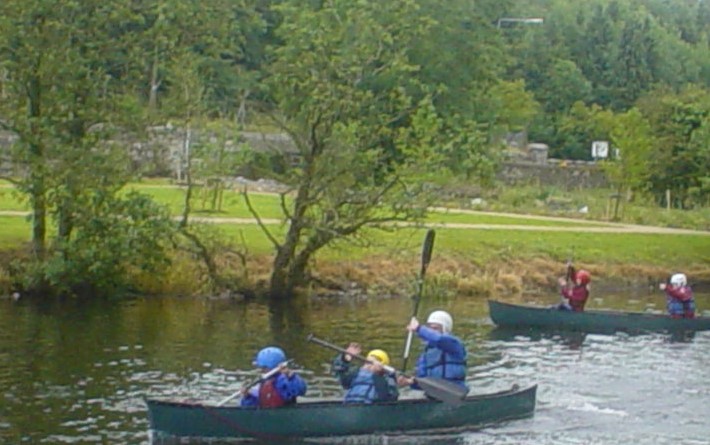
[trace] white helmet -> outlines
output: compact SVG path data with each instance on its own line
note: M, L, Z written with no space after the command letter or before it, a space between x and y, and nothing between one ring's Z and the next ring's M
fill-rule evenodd
M447 334L451 332L453 327L453 319L449 313L441 310L438 310L431 313L427 319L427 323L434 323L438 324L442 326L443 333Z
M672 285L679 286L685 286L687 283L687 279L686 275L681 273L678 273L671 276L670 282Z

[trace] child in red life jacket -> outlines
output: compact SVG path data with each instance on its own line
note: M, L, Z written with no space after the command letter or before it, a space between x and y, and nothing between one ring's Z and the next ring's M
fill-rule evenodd
M277 347L266 347L258 352L253 364L266 373L280 366L280 370L269 378L250 388L245 388L241 402L242 407L274 408L296 403L297 397L306 394L307 385L304 380L286 366L286 357L284 351Z
M591 275L588 271L582 269L576 272L572 266L570 266L570 271L569 275L574 284L570 286L564 278L559 278L558 282L561 288L561 296L567 300L559 305L557 309L582 312L589 296Z
M666 296L668 313L674 318L695 318L695 303L692 289L687 283L687 279L686 274L678 273L671 276L669 284L663 283L659 284L660 289L665 291Z

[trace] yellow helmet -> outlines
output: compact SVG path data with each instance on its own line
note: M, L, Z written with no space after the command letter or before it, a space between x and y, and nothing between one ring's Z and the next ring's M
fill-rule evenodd
M376 360L380 363L384 365L389 365L390 363L389 357L388 354L384 351L380 349L376 349L371 351L367 354L367 359L371 358Z

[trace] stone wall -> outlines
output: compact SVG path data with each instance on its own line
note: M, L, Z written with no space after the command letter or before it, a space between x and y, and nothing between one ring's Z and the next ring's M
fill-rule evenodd
M548 159L546 163L522 160L504 162L496 178L509 185L520 185L553 186L562 188L566 190L605 187L607 183L604 173L594 162L578 161L565 161L554 159Z
M520 150L504 162L498 176L499 181L512 185L527 185L554 186L566 189L585 188L594 188L606 185L604 174L595 163L582 161L564 161L546 158L546 154L539 147L535 146L527 150ZM148 140L136 141L127 140L120 142L127 146L136 167L155 175L172 176L179 180L183 171L187 140L193 146L210 137L193 131L188 134L182 129L167 125L152 127L147 132ZM278 134L265 134L253 132L242 132L237 140L226 142L235 149L244 144L263 152L271 151L285 154L293 163L297 161L298 151L287 136ZM0 173L8 174L10 167L8 156L9 147L16 138L12 134L0 132Z

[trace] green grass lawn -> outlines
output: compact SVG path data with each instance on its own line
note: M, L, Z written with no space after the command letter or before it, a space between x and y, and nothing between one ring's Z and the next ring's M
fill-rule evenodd
M690 235L542 232L519 231L500 229L470 230L437 228L436 254L453 255L470 260L481 265L491 261L533 258L543 256L563 262L573 255L576 263L633 264L643 264L676 268L680 265L710 263L710 236ZM367 234L369 245L355 247L350 244L337 244L324 250L319 258L335 260L361 259L371 255L390 255L411 258L420 249L425 229L400 228L390 232L369 230ZM274 250L259 228L247 225L220 226L220 231L234 241L243 235L252 253L268 253ZM279 236L284 231L280 227L275 233Z
M432 223L487 224L510 225L561 226L598 226L604 224L598 222L581 221L577 222L551 221L531 218L527 219L492 215L445 212L431 212L426 221ZM225 191L221 211L209 211L209 202L204 200L198 189L192 198L192 209L194 215L211 217L253 218L241 193L230 190ZM181 215L184 203L185 193L184 189L159 182L152 182L148 184L133 184L128 188L151 196L158 202L165 204L173 215ZM249 195L252 204L262 218L275 219L281 219L283 215L280 199L277 195L254 193ZM19 200L17 194L10 188L0 188L0 210L19 211L27 211L28 207Z
M579 189L563 190L558 187L548 186L499 186L482 193L488 204L487 209L496 211L546 215L553 214L578 216L577 209L586 206L588 210L587 218L599 221L609 220L613 213L613 208L610 198L612 191L608 189ZM710 207L688 210L674 208L668 209L658 206L651 197L639 195L631 202L627 203L622 200L618 217L621 222L636 224L704 230L710 230ZM552 199L563 199L569 201L569 208L554 210L545 203Z
M10 186L7 182L0 182L0 210L15 211L27 211L28 209L27 203L23 201L21 197L15 189Z
M440 211L436 211L429 214L426 221L434 223L482 224L507 225L541 226L554 227L583 227L587 226L592 227L607 226L604 222L568 221L554 221L532 217L519 218L495 215L490 215L478 213L474 214L470 213L453 213Z
M680 265L710 263L710 236L698 235L677 235L548 232L521 231L500 229L480 229L476 230L439 228L437 232L436 253L466 258L479 264L509 258L531 258L542 256L562 261L569 258L573 249L575 262L618 264L647 264L676 268ZM363 258L375 254L396 255L400 252L409 256L419 250L424 229L400 228L388 232L369 230L365 233L370 244L356 246L345 243L338 243L324 250L318 258L337 260ZM594 221L555 221L530 217L519 218L493 215L445 212L432 212L427 219L428 223L447 223L544 226L548 227L601 226L606 223ZM251 254L265 254L273 252L274 248L258 226L250 224L225 224L216 226L214 230L221 232L229 242L241 247ZM132 189L148 194L168 206L174 215L181 215L185 190L170 186L166 180L131 185ZM30 224L24 216L0 216L0 249L6 249L30 240ZM195 216L252 218L240 193L233 191L225 191L222 212L195 211ZM252 203L263 218L282 219L282 213L278 196L254 193L249 195ZM0 181L0 210L27 211L26 207L9 187ZM284 234L285 226L273 224L268 227L279 237ZM199 192L192 204L195 210L201 209Z
M12 248L19 246L21 244L30 240L31 230L30 223L23 217L0 216L0 250Z
M500 229L472 230L439 228L437 232L436 254L453 255L471 260L478 264L509 258L525 259L543 256L564 261L573 253L575 261L579 263L645 264L676 268L680 265L710 263L710 236L696 235L681 235L543 232L520 231ZM389 232L368 230L366 235L370 245L358 247L348 243L338 243L324 250L318 258L336 260L365 258L370 255L388 255L410 257L419 249L424 235L424 229L398 228ZM223 234L226 240L252 254L259 255L272 253L274 248L258 226L250 224L226 224L213 226L215 230ZM30 224L24 217L0 217L0 249L6 249L30 240ZM271 224L270 229L278 238L284 234L285 227Z

